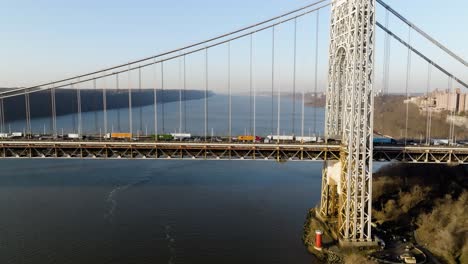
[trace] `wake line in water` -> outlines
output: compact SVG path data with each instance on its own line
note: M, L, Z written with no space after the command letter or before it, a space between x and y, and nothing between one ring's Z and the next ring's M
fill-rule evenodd
M126 190L134 186L141 184L143 184L150 181L150 177L143 179L123 186L119 186L110 191L108 195L106 201L111 204L110 205L109 209L105 217L111 222L112 222L115 210L117 206L117 197L118 193Z
M110 205L109 209L105 217L106 217L111 223L113 218L115 210L117 206L117 197L118 193L126 190L132 187L133 186L141 184L148 182L151 178L146 178L139 181L134 182L123 186L119 186L110 191L108 195L106 201L111 204Z
M168 248L170 253L170 257L168 261L168 264L174 264L174 263L176 256L175 243L175 239L171 234L171 226L167 224L165 228L166 240L168 244Z
M117 205L117 197L119 193L128 189L135 186L144 184L152 180L153 177L149 176L146 177L142 179L125 185L119 186L115 188L110 191L107 197L106 202L110 204L109 210L105 216L105 218L109 220L110 223L112 223L114 215ZM158 172L168 171L174 169L179 169L187 165L180 165L178 166L173 166L165 168ZM153 173L149 172L146 174L153 175L155 175Z

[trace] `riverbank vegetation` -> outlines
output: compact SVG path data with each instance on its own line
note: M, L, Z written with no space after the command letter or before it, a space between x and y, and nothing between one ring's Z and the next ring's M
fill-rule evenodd
M373 210L373 216L382 229L390 233L411 239L414 231L415 242L424 247L449 264L468 263L468 215L466 210L468 206L468 166L427 165L423 166L412 164L394 164L382 168L374 174Z
M373 222L377 224L374 233L384 240L387 245L409 245L413 243L419 248L430 252L444 263L453 264L461 264L468 263L468 166L454 166L438 164L427 164L423 166L416 164L405 164L399 163L386 165L374 173L373 180ZM307 220L304 229L304 243L313 254L317 256L325 263L376 263L366 257L366 251L349 252L345 249L338 249L335 243L328 241L330 231L315 217L315 209L312 209L307 216ZM325 248L323 252L314 251L313 249L316 228L324 231L324 242Z

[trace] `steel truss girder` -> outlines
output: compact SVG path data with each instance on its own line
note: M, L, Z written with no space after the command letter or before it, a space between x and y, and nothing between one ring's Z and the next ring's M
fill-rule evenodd
M100 159L116 159L120 158L135 159L195 159L218 160L268 160L291 161L309 161L340 160L340 145L261 145L247 144L243 146L234 146L230 144L219 144L211 147L209 143L196 145L186 144L159 144L137 145L129 144L83 143L72 144L61 142L48 143L36 142L24 142L14 143L6 141L0 143L0 158L63 158ZM468 164L468 147L438 147L432 146L416 147L394 146L376 146L373 155L374 161L385 162L435 163Z
M216 160L265 160L288 161L319 161L324 160L327 155L333 159L339 158L339 147L335 145L302 145L282 144L278 145L256 144L213 144L207 143L203 144L159 143L150 143L144 144L130 143L82 142L39 142L35 141L23 142L16 142L6 141L0 143L1 158L70 158L93 159L189 159Z

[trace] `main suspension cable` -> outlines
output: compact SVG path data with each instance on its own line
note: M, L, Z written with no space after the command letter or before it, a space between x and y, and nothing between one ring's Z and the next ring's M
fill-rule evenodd
M145 62L153 59L158 58L175 53L193 48L199 46L221 39L243 32L247 30L255 28L273 21L278 20L283 18L308 9L312 7L327 1L329 0L319 0L319 1L291 11L275 17L265 20L255 24L232 31L228 33L199 42L191 44L181 48L179 48L166 52L153 56L133 61L128 63L122 64L85 74L78 75L73 77L67 78L52 82L40 84L32 87L15 89L5 92L0 92L0 97L5 93L15 92L24 90L29 90L53 84L56 84L81 78L87 77L107 71L110 71L121 68L128 67L135 64ZM300 16L307 14L314 11L306 11L299 15ZM328 3L318 8L322 8L330 5L332 3ZM223 41L221 44L226 43ZM271 25L267 27L268 29ZM202 50L205 48L201 48Z
M138 69L140 67L144 68L152 65L155 63L160 63L178 58L185 55L188 55L203 51L226 43L230 41L236 40L248 36L252 34L258 33L273 27L281 24L286 23L296 18L301 17L306 15L317 11L330 5L330 3L324 5L314 9L306 11L300 14L290 18L285 19L270 25L254 30L250 32L227 39L221 41L214 44L212 44L192 50L176 55L155 61L144 64L134 67L130 67L132 64L128 65L130 69L125 69L113 72L100 77L94 77L80 80L80 82L87 82L92 80L96 78L98 79L126 72L130 70L131 71ZM52 84L50 83L42 85L27 88L23 88L1 92L0 93L0 98L5 98L9 97L16 96L18 92L23 93L32 93L48 89L43 87L45 85ZM60 88L75 84L79 82L75 81L73 82L67 83L56 86L56 88ZM70 78L64 81L74 80L78 78Z
M463 59L438 41L433 38L428 34L400 14L396 11L393 9L382 0L375 0L380 4L386 9L391 12L398 18L424 37L438 47L444 51L452 57L461 63L465 66L468 67L468 62Z
M461 85L465 87L466 88L468 88L468 84L463 81L452 74L444 68L439 65L432 60L416 49L399 37L394 33L378 22L376 22L376 25L386 32L391 36L420 57L421 58L426 61L430 63L436 68L446 75L450 77Z

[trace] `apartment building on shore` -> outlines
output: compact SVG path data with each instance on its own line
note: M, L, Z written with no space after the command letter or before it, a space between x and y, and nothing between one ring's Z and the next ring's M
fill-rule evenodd
M421 108L428 107L437 112L448 111L453 112L457 114L468 114L468 93L462 93L460 88L451 91L447 90L439 90L437 89L431 93L427 95L417 97L413 97L410 101L417 104Z

